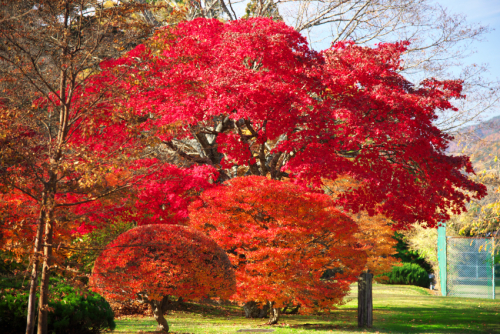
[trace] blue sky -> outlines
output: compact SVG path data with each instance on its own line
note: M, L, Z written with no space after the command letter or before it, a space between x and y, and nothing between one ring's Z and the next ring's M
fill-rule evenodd
M467 58L462 60L466 65L475 64L488 64L490 72L484 76L490 81L500 80L500 0L430 0L429 3L437 3L448 9L449 13L462 14L466 15L467 21L473 24L478 24L489 27L491 31L483 36L483 40L476 42L471 46L476 52ZM311 46L317 50L320 50L329 47L330 42L327 38L320 42ZM500 115L500 106L484 115L483 120ZM239 6L243 9L247 1L244 1L235 7ZM469 52L473 50L465 50Z
M480 64L487 63L490 65L491 73L492 77L500 79L500 0L438 0L437 2L450 10L450 12L465 14L469 22L476 23L489 26L493 31L486 35L484 40L475 44L477 52L468 59L467 62Z
M464 61L469 64L489 64L492 74L492 78L496 78L500 79L500 0L430 0L429 3L437 3L448 9L450 14L464 14L467 18L468 23L477 24L490 27L491 31L483 36L483 40L472 45L476 53ZM317 43L313 43L312 47L319 50L329 47L330 41L326 37L324 40L316 39ZM321 32L317 37L321 37Z
M429 3L437 3L448 9L449 14L461 14L465 15L468 23L473 24L478 24L489 28L490 32L482 36L482 40L472 44L471 48L463 51L469 53L473 51L475 52L468 57L460 61L467 65L476 64L480 65L487 64L489 68L489 73L483 74L488 81L500 80L500 0L430 0ZM500 104L495 108L491 109L480 118L486 120L492 117L500 116ZM319 50L323 49L329 46L329 41L326 39L321 42L312 46ZM460 73L458 68L452 72Z
M449 12L465 14L469 22L476 23L487 26L491 29L491 32L485 35L483 41L476 42L474 46L476 53L464 60L467 63L488 64L490 71L488 78L500 80L500 0L437 0L438 3L450 10ZM500 108L497 108L486 115L485 119L500 115Z

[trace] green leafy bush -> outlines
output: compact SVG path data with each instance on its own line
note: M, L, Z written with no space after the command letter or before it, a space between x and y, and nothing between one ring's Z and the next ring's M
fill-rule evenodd
M409 240L408 232L402 233L395 232L393 239L398 241L396 248L397 254L394 255L395 258L399 258L403 263L414 263L420 266L425 270L429 272L433 270L431 262L429 262L427 257L422 254L416 247L412 247L414 240ZM437 229L424 229L431 232L435 232L437 236Z
M404 263L403 266L396 266L392 268L392 271L381 276L387 276L382 281L382 283L389 284L412 285L428 288L430 284L430 280L427 272L423 268L416 264L412 263Z
M48 315L48 325L49 333L87 334L94 333L99 333L106 329L115 329L114 316L110 306L104 298L96 293L85 291L79 291L58 278L51 278L50 291L50 299L49 306L51 310ZM0 278L0 326L3 334L14 334L25 332L29 286L22 287L22 281L10 278Z

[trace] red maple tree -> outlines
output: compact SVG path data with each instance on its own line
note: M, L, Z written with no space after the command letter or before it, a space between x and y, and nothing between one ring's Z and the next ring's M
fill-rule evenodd
M205 232L219 244L229 255L234 266L236 266L237 292L232 298L242 303L257 302L271 305L270 324L277 323L279 315L279 308L292 304L300 304L302 311L322 310L331 308L342 303L344 297L349 291L350 284L355 281L366 263L366 254L353 235L358 232L355 222L335 208L332 200L328 195L310 192L305 188L291 183L268 179L261 176L247 176L233 179L218 187L203 192L200 199L190 206L190 226ZM328 269L335 274L328 278L323 276Z
M159 325L159 330L169 332L168 324L163 315L168 304L171 300L172 296L181 297L187 300L195 300L206 297L218 297L227 298L234 293L235 287L234 273L226 253L212 240L201 233L179 225L157 225L139 226L122 234L113 242L109 244L96 261L89 285L97 292L111 300L119 300L136 299L147 303L151 306L155 318Z
M115 100L116 107L144 120L142 124L164 149L191 164L209 164L219 171L219 182L246 174L266 176L279 180L289 177L298 182L320 187L324 178L334 180L343 174L361 182L360 187L344 193L335 202L350 211L366 210L370 215L381 213L392 217L400 227L416 221L427 221L430 226L448 219L450 210L456 213L465 210L464 203L472 197L482 197L485 193L484 186L469 180L466 173L473 173L469 158L464 156L446 156L445 151L451 138L433 125L437 110L456 110L450 101L462 98L460 81L425 80L413 85L398 73L407 43L381 44L371 48L343 41L320 53L309 49L305 38L284 23L264 18L256 18L223 23L217 20L199 19L160 29L147 43L138 46L124 57L102 64L110 80L116 80L121 90L129 93ZM176 132L167 130L173 125L180 125Z

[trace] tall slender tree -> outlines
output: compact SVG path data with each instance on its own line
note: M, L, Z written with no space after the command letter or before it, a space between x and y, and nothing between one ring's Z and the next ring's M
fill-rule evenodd
M46 0L26 1L4 0L0 6L0 120L2 124L0 181L3 201L10 205L3 207L2 227L23 225L27 234L22 236L33 244L31 283L26 334L34 332L35 300L40 262L42 263L40 295L38 311L38 334L47 333L47 320L48 284L53 266L54 235L60 232L71 218L68 214L69 208L109 195L129 185L138 169L127 178L110 182L110 176L124 167L140 150L136 134L130 135L127 116L114 117L106 102L112 94L112 84L101 91L92 90L102 59L117 55L129 46L129 42L145 37L150 31L148 26L131 18L132 13L145 9L144 5L125 3L109 8L103 8L101 0Z

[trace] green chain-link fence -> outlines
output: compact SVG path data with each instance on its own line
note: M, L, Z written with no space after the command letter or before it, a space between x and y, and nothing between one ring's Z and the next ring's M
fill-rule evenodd
M456 296L460 297L500 299L500 266L495 264L495 242L500 243L500 241L492 238L445 237L444 227L438 233L438 255L440 271L441 291L443 296Z
M495 293L494 270L492 269L493 259L493 252L494 238L467 238L449 237L447 240L447 265L448 269L447 278L447 295L452 296L486 298L495 298Z

